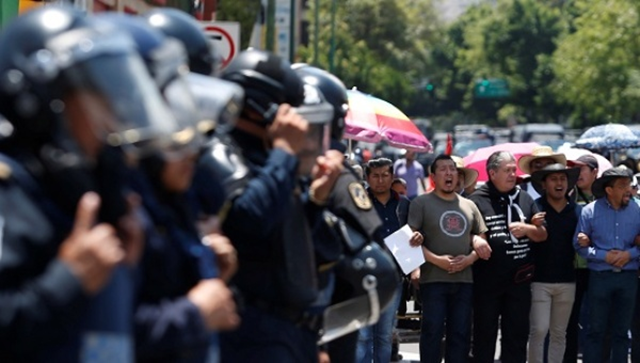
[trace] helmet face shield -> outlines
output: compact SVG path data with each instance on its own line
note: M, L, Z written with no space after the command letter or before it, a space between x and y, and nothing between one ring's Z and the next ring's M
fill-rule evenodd
M304 146L298 153L299 165L298 174L301 176L309 176L316 162L316 158L324 153L328 150L330 145L331 123L333 116L333 109L330 104L324 101L318 90L314 87L309 85L305 85L305 103L300 107L296 108L297 113L309 122L309 128L305 138Z
M228 132L235 127L236 122L243 105L244 93L243 88L234 83L195 73L190 73L186 76L190 92L194 96L199 115L198 126L200 133L210 133L214 128L216 133L223 134Z
M84 29L80 29L61 34L50 41L44 54L34 54L34 64L44 70L43 76L56 76L59 70L63 89L61 99L65 99L65 94L88 92L100 98L108 107L115 121L105 124L96 124L92 125L97 137L113 146L119 146L130 151L145 153L169 145L174 134L182 129L165 103L158 88L150 76L143 62L133 47L132 41L125 35L108 34Z

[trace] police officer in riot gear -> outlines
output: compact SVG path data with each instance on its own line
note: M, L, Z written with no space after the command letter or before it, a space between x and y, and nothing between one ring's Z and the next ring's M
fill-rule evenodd
M240 84L245 92L244 106L231 136L242 150L242 155L249 170L249 177L242 186L242 193L235 193L223 224L223 230L238 249L239 271L232 281L242 292L245 302L241 326L237 331L222 334L222 361L312 362L317 360L317 335L304 312L316 299L318 293L314 254L306 211L300 197L300 176L309 170L304 170L310 157L315 158L311 146L318 145L320 138L307 138L311 125L292 108L302 106L305 96L303 83L291 68L289 63L270 53L256 50L251 50L240 53L221 74L222 79ZM315 185L319 198L330 189L331 175ZM313 136L321 135L312 131Z
M186 53L181 43L165 36L138 17L116 13L102 13L95 17L114 25L130 34L156 83L179 121L190 127L174 138L172 148L146 155L139 160L140 170L131 181L133 189L141 196L147 219L145 247L139 270L139 287L136 294L135 327L136 361L143 362L151 361L194 362L217 361L219 350L216 331L235 327L239 322L231 292L222 279L212 249L201 242L195 211L190 205L189 190L203 139L195 129L201 115L191 92ZM210 235L207 240L221 243L222 236Z
M0 262L0 337L0 361L17 361L73 362L98 357L111 361L129 362L133 360L131 325L133 282L130 270L140 255L142 243L140 225L124 192L126 187L119 176L126 175L124 150L128 157L135 157L165 145L177 129L175 121L149 76L129 37L112 27L97 23L71 8L48 6L27 13L6 26L0 34L0 111L15 128L12 136L1 141L0 215L2 236Z
M343 258L334 269L336 279L335 290L333 294L333 305L328 308L325 314L324 333L320 341L324 343L329 342L328 351L332 361L354 361L359 328L376 322L379 314L392 300L399 279L396 268L391 256L382 248L381 222L355 172L345 160L343 169L326 203L328 210L334 214L333 222L343 246ZM304 64L295 64L294 68L306 84L313 84L321 91L325 98L333 107L334 111L331 134L333 147L345 151L341 142L345 125L344 119L348 110L348 100L345 86L337 77L321 69ZM375 259L375 264L365 263Z

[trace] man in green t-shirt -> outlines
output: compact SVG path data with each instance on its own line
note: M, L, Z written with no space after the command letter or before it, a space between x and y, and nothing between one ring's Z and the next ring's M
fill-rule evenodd
M418 196L410 205L408 223L412 229L422 231L424 236L423 251L426 261L420 268L412 273L412 280L419 277L422 302L422 322L420 344L420 354L422 362L437 362L441 360L441 342L446 324L446 337L445 360L453 362L466 361L469 352L473 286L471 266L479 257L488 258L490 251L484 237L487 228L478 207L472 202L456 193L458 182L458 172L454 161L449 155L441 155L436 158L431 166L431 174L436 187L431 193ZM478 253L472 247L475 242Z

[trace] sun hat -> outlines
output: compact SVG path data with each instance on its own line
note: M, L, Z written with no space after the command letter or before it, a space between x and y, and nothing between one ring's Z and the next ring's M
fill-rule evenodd
M632 179L632 175L630 170L626 168L619 167L615 167L607 170L603 172L602 176L596 179L592 185L592 193L596 198L600 198L606 196L605 186L609 181L620 178L625 178Z
M566 166L567 161L565 155L561 153L554 153L552 148L549 146L537 146L532 150L531 154L523 155L518 161L518 165L521 171L526 174L531 174L530 166L531 162L537 159L546 158L552 158L555 162Z

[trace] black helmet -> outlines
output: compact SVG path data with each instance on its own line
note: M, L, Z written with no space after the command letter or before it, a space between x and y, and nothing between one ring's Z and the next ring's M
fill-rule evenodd
M101 140L115 146L150 146L160 138L170 137L176 130L176 123L149 77L130 37L104 22L98 22L71 7L57 6L47 6L29 12L15 19L0 32L0 112L14 125L14 137L33 145L50 144L70 152L76 152L69 141L73 140L69 131L67 122L70 116L83 111L85 120L99 120L100 126L92 125L93 131L98 130Z
M304 89L302 81L288 62L273 54L266 51L250 49L242 52L236 57L231 62L221 73L221 78L238 84L245 89L245 101L242 116L246 118L257 122L268 123L272 122L278 108L280 104L287 103L295 107L300 106L304 100ZM258 113L259 119L251 113Z
M332 74L322 69L305 64L297 63L292 66L297 73L303 80L306 84L310 84L320 89L326 101L332 105L334 109L334 117L332 123L331 138L338 141L342 140L345 126L344 119L348 110L348 101L347 90L342 81Z
M182 11L170 8L157 8L148 12L143 15L151 26L158 29L167 36L177 39L182 42L187 51L190 71L206 75L213 75L217 68L218 64L218 59L213 46L209 38L207 37L199 23L193 17Z

